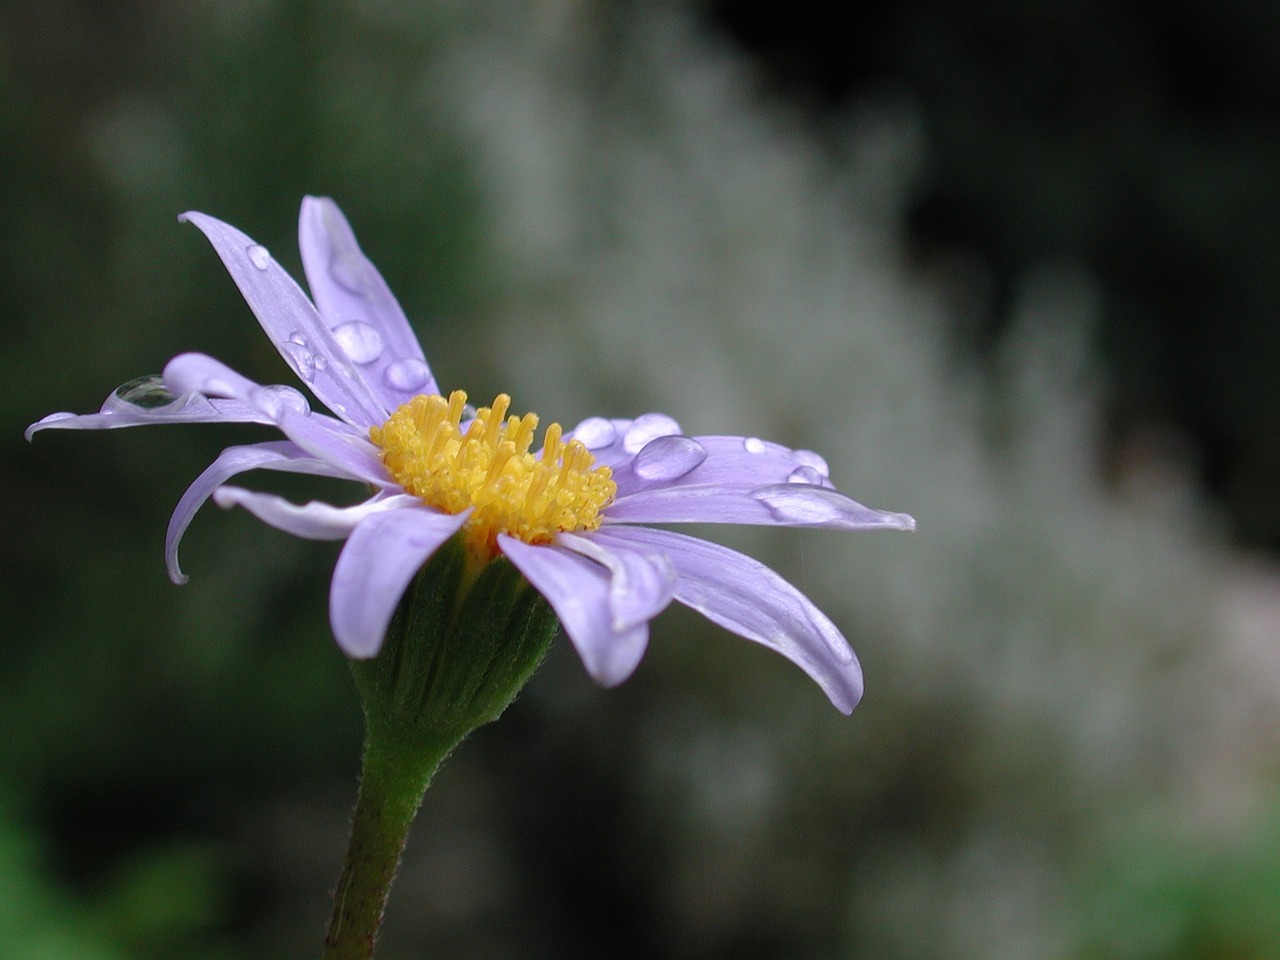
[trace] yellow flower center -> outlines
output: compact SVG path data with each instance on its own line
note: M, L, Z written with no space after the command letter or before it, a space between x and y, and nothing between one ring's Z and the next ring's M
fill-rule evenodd
M557 533L597 529L601 523L600 511L611 502L617 489L608 466L596 466L594 457L579 440L562 441L562 426L553 422L545 431L543 450L536 457L530 450L539 420L536 414L505 418L511 400L507 394L498 394L491 407L480 408L464 432L461 423L467 398L464 391L453 391L447 400L440 395L421 395L396 409L382 426L370 428L370 438L382 451L383 463L405 490L444 512L455 514L470 508L474 511L462 529L471 551L485 561L496 554L496 536L503 532L528 543L549 543Z

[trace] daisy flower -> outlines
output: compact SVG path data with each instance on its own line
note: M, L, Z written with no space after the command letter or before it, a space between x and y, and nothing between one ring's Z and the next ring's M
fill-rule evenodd
M914 529L912 517L867 508L836 491L822 456L750 437L685 435L672 417L652 412L630 419L590 417L568 431L552 422L537 443L537 415L511 416L505 393L477 410L460 390L442 394L399 303L359 246L345 217L331 199L308 197L302 203L298 236L310 299L263 246L228 224L196 211L180 217L203 231L287 365L332 415L312 410L304 394L287 385L258 385L208 355L189 353L171 359L161 375L123 384L95 414L52 413L27 429L99 429L174 422L264 423L276 427L286 439L226 448L181 497L168 527L165 550L170 578L182 583L177 547L194 514L211 496L221 507L241 506L277 529L308 539L346 539L331 580L330 619L338 646L353 659L376 656L398 604L414 575L446 540L461 536L472 571L504 555L549 603L592 677L606 686L622 682L634 671L646 648L649 621L675 599L736 634L774 649L800 666L842 712L849 713L862 695L861 667L841 632L814 604L767 566L727 547L648 524L734 523L852 529ZM257 468L355 480L373 493L358 505L300 504L226 483L240 474Z

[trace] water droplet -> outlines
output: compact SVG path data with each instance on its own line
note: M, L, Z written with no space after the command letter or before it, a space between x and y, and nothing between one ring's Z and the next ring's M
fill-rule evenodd
M341 286L350 292L364 296L366 292L364 281L364 269L363 258L359 255L352 252L336 252L330 262L330 272L335 281Z
M801 465L792 471L787 478L788 483L822 486L824 478L822 474L815 468L807 465Z
M743 447L748 453L759 454L765 452L766 447L764 442L760 439L755 437L748 437L743 439Z
M287 385L273 385L266 388L275 393L282 403L300 414L307 415L311 414L311 408L305 396L299 390Z
M702 463L707 457L707 450L698 441L686 436L673 435L656 438L645 445L635 456L632 462L633 471L642 479L653 481L672 481L684 476Z
M426 362L415 357L410 357L395 361L388 366L383 374L384 379L388 386L398 390L409 392L417 391L426 385L431 378L431 373Z
M600 449L611 445L617 440L617 431L610 421L601 417L591 417L581 422L573 431L573 438L579 440L590 450Z
M322 371L326 369L328 365L328 359L323 353L314 354L314 366L317 371Z
M659 437L681 434L679 424L671 417L658 413L650 413L642 415L634 420L623 436L623 446L627 453L637 454L646 444Z
M282 345L285 352L292 361L292 365L300 378L305 382L310 383L314 380L317 367L316 357L305 347L291 341L287 341Z
M830 474L829 466L822 456L811 450L798 449L791 452L792 460L800 465L812 468L823 478L828 478Z
M250 403L273 420L281 416L285 407L284 401L274 390L266 386L256 386L249 391L248 396Z
M300 329L289 334L288 341L305 347L309 346L309 342L307 337Z
M146 409L153 409L169 405L176 399L175 395L165 387L162 376L156 375L147 375L129 381L117 388L114 393L117 398L134 406Z
M799 525L821 525L848 519L847 498L830 489L802 484L767 485L751 492L750 496L766 506L775 519L783 523Z
M357 364L368 364L378 359L383 350L383 342L381 334L370 324L360 321L347 321L333 328L333 335L348 357Z
M265 271L271 265L271 256L266 247L256 243L246 247L246 253L253 266L260 270Z

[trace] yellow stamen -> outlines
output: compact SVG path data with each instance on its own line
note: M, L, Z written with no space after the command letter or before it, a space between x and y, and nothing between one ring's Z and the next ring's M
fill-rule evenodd
M608 467L596 466L594 457L579 440L564 442L562 426L555 422L547 426L541 456L530 453L539 421L535 414L505 418L511 402L509 395L499 394L489 408L480 408L463 434L461 421L467 396L463 391L454 391L447 400L439 395L419 396L395 410L382 426L370 428L370 438L382 451L383 463L405 490L446 513L474 510L463 529L470 549L482 561L495 556L497 534L506 533L528 543L549 543L557 533L598 529L601 522L600 512L611 502L617 489Z

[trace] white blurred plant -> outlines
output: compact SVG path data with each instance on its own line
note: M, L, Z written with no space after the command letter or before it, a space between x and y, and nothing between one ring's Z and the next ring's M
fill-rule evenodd
M490 5L456 36L424 85L429 100L476 148L498 290L497 319L522 349L494 360L522 404L563 420L586 408L624 415L655 408L675 415L689 432L748 432L823 451L842 487L869 504L914 513L921 532L904 538L737 532L846 628L867 669L868 697L849 722L827 715L824 701L736 645L713 646L716 661L658 628L648 669L682 694L647 703L646 797L679 838L667 909L691 956L734 925L844 917L848 939L814 944L813 956L1028 958L1064 956L1075 940L1070 886L1133 817L1161 816L1174 828L1230 830L1260 796L1256 760L1275 745L1276 655L1276 579L1259 574L1242 608L1239 570L1174 461L1140 456L1108 478L1100 465L1098 391L1085 345L1099 294L1080 267L1049 264L1024 280L995 370L950 355L943 291L905 267L900 212L922 151L909 108L871 103L850 119L844 159L833 159L759 97L742 65L697 41L678 7L565 2Z

